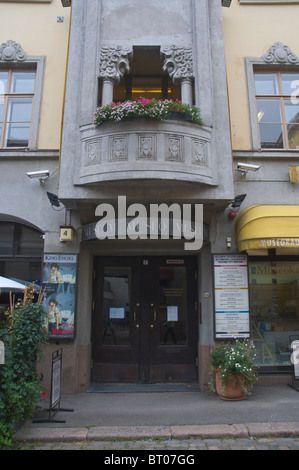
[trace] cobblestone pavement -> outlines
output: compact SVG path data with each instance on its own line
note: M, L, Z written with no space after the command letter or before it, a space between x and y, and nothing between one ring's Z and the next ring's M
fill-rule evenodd
M39 443L37 442L24 444L23 450L94 450L109 451L103 453L103 456L111 455L111 451L154 451L152 459L157 459L149 463L160 463L168 464L171 457L171 452L176 450L176 456L180 455L178 451L182 451L182 456L192 456L192 451L207 450L299 450L299 438L286 438L270 437L268 438L245 438L231 439L227 438L223 439L197 439L179 440L175 439L171 440L155 439L122 441L124 440L108 441L58 442ZM163 450L164 460L161 456L162 461L158 462L157 454ZM129 452L122 452L120 455L129 456ZM190 459L189 463L193 463Z

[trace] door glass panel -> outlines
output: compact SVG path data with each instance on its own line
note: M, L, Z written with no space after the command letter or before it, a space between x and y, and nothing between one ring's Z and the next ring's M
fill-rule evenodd
M180 266L173 266L169 267L165 266L159 266L159 291L160 296L159 303L160 345L180 345L187 344L187 300L186 277L186 267Z
M102 343L106 345L130 345L130 326L131 282L131 267L113 266L106 266L104 269L104 273L103 312L104 318Z

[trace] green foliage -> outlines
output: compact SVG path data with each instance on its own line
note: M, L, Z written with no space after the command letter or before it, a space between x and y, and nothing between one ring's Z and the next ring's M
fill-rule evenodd
M200 110L198 107L189 105L177 100L167 100L147 99L140 97L139 99L122 102L113 102L101 107L98 107L94 113L94 124L98 126L104 122L109 121L119 122L128 119L144 118L158 120L166 119L170 111L171 112L185 113L191 116L193 122L202 125L203 122L200 116Z
M16 426L32 416L36 403L41 395L40 386L40 378L37 373L36 368L37 359L40 359L41 345L46 339L43 325L45 314L40 301L34 302L33 295L34 294L32 286L25 290L24 301L17 304L4 314L4 318L0 325L0 340L4 342L5 348L5 364L0 366L0 449L7 448L12 448L12 439Z
M215 377L215 371L219 372L220 381L221 385L221 389L225 390L225 382L234 374L239 377L244 393L249 394L256 380L256 368L254 364L254 359L256 355L255 351L255 347L252 342L244 340L237 340L231 343L222 343L214 347L210 353L210 371L211 381L210 383L211 389L214 389Z

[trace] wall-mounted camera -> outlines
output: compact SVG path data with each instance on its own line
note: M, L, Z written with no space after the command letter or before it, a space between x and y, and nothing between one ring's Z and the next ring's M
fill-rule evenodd
M48 179L50 174L50 171L48 170L42 170L40 171L36 171L28 172L26 173L28 177L33 178L37 178L41 181L39 182L44 182L44 180Z

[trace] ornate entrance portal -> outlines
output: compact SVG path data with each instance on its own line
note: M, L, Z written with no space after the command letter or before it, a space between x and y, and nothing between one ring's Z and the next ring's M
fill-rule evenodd
M153 383L158 382L191 382L197 380L196 364L198 329L196 289L197 267L194 257L150 257L95 257L94 307L93 316L93 358L92 381Z

